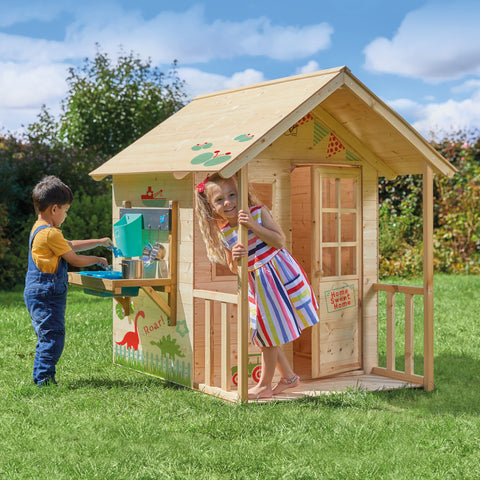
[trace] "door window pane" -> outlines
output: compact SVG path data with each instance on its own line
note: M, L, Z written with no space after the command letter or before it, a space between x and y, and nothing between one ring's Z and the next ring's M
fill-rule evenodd
M326 247L322 249L322 276L337 276L337 247Z
M338 214L336 213L327 212L322 214L322 242L326 243L331 242L338 242L337 233L337 222Z
M341 192L341 208L356 208L356 191L357 183L356 179L352 178L340 178Z
M356 242L356 213L341 213L341 242Z
M337 194L336 185L337 183L335 178L324 177L322 180L322 208L338 208L337 201Z
M355 258L356 247L341 247L341 275L356 275L356 256Z

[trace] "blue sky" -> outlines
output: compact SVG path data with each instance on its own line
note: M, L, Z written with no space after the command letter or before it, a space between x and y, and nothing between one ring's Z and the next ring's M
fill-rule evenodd
M80 64L85 57L94 58L97 44L115 60L121 46L128 52L132 51L145 59L149 58L166 73L175 58L179 74L186 82L190 97L200 94L323 69L346 65L358 79L401 115L428 139L462 129L480 129L480 2L473 0L446 1L442 0L304 0L296 2L279 0L244 0L240 3L223 0L177 0L173 2L161 0L0 0L0 132L17 132L35 119L43 103L56 116L60 111L60 102L66 95L67 68Z

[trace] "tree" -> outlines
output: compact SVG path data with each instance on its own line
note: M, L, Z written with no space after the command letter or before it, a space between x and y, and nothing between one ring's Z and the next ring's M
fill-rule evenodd
M98 52L93 60L86 58L82 66L69 69L67 80L69 87L67 98L62 103L62 112L59 131L63 141L76 148L90 148L106 156L114 155L184 106L186 95L183 91L183 84L176 72L176 60L168 76L152 65L151 60L143 61L132 53L126 55L122 51L114 66L106 53Z
M107 55L98 52L93 60L85 59L83 65L77 69L70 69L67 80L69 87L68 95L62 102L62 113L58 122L44 105L35 122L29 125L24 138L0 135L0 235L0 289L9 288L23 280L27 261L28 245L28 235L35 218L31 197L32 188L43 176L52 174L59 177L73 189L75 199L64 227L66 238L89 238L109 235L111 231L111 185L109 181L96 182L87 174L105 160L127 146L183 106L186 96L183 92L183 82L177 77L175 61L169 76L152 67L151 60L144 62L137 56L122 54L114 66Z

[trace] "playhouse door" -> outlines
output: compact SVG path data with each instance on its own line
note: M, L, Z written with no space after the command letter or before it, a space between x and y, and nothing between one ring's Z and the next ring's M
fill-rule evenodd
M315 326L312 335L312 378L359 369L361 365L360 331L361 316L360 299L362 246L361 241L361 169L354 167L335 168L327 167L316 167L314 174L313 207L315 223L313 245L314 288L319 298L319 324Z

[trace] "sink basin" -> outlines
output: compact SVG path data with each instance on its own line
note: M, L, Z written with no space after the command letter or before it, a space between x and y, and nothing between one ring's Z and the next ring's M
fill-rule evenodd
M122 272L120 271L110 271L104 270L106 271L82 271L78 273L81 275L90 276L92 277L110 279L122 279Z
M101 290L96 290L85 288L84 293L91 295L103 297L117 297L121 296L130 297L138 296L139 291L139 287L122 287L120 294L105 291ZM103 279L116 280L121 280L123 277L122 272L118 271L82 271L78 273L81 275Z

